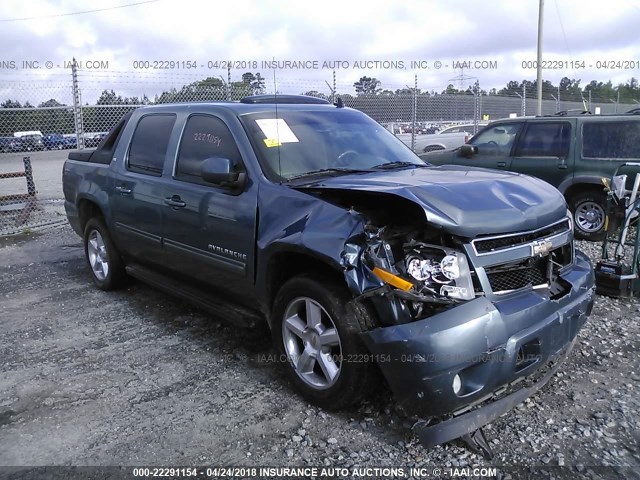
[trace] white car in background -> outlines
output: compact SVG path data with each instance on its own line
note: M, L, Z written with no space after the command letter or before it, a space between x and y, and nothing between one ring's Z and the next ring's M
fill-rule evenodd
M464 144L474 135L474 124L460 124L447 127L433 134L419 134L415 135L415 144L414 151L419 154L435 151L455 148ZM404 143L411 148L412 142L411 133L403 133L395 124L390 124L386 128L390 130ZM477 131L488 124L485 122L477 124Z

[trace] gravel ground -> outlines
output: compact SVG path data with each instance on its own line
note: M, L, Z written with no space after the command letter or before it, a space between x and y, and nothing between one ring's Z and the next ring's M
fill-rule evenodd
M210 465L445 466L502 466L506 471L515 466L565 466L542 471L546 476L562 474L607 478L634 476L640 462L640 443L638 347L640 301L598 297L592 317L581 332L574 352L552 381L540 392L485 429L496 457L490 462L455 442L425 450L411 431L411 422L395 411L393 397L383 385L378 395L358 408L337 413L329 413L308 404L293 393L279 367L268 360L273 351L268 341L249 331L240 330L136 281L123 291L105 293L95 288L84 262L80 239L66 226L23 236L0 239L0 294L2 298L0 341L0 465ZM578 243L594 259L599 255L598 244Z

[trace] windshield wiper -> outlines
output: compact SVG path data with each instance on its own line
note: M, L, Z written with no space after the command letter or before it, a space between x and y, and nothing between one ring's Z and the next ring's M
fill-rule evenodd
M369 169L362 169L340 168L326 168L307 172L293 176L288 178L287 181L293 180L310 176L332 174L337 174L360 173L365 173L373 171Z
M430 165L424 164L418 164L413 162L403 161L399 161L397 162L390 162L377 165L371 168L378 169L389 169L405 167L411 166L416 167L427 167Z

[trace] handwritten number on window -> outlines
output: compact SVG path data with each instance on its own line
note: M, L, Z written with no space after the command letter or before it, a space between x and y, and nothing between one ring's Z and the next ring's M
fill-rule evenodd
M221 147L222 140L219 136L209 133L203 133L197 132L199 133L194 133L194 141L199 141L209 143L217 147Z

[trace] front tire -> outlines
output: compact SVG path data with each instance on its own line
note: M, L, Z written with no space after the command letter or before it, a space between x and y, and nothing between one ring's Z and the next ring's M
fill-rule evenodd
M370 393L377 377L377 370L358 334L367 329L372 321L363 305L354 303L346 289L337 285L333 279L318 279L308 276L298 276L287 281L277 294L274 304L272 322L272 332L274 340L283 360L287 375L298 391L310 402L328 410L337 410L357 403Z
M593 241L600 241L605 237L606 203L607 198L605 193L591 190L579 193L571 197L569 204L570 209L573 213L573 217L575 228L575 235L577 239Z
M124 264L111 239L108 231L102 219L98 218L91 218L86 225L84 233L84 249L86 259L91 271L94 282L98 288L108 291L121 287L124 283L125 275L126 277Z

